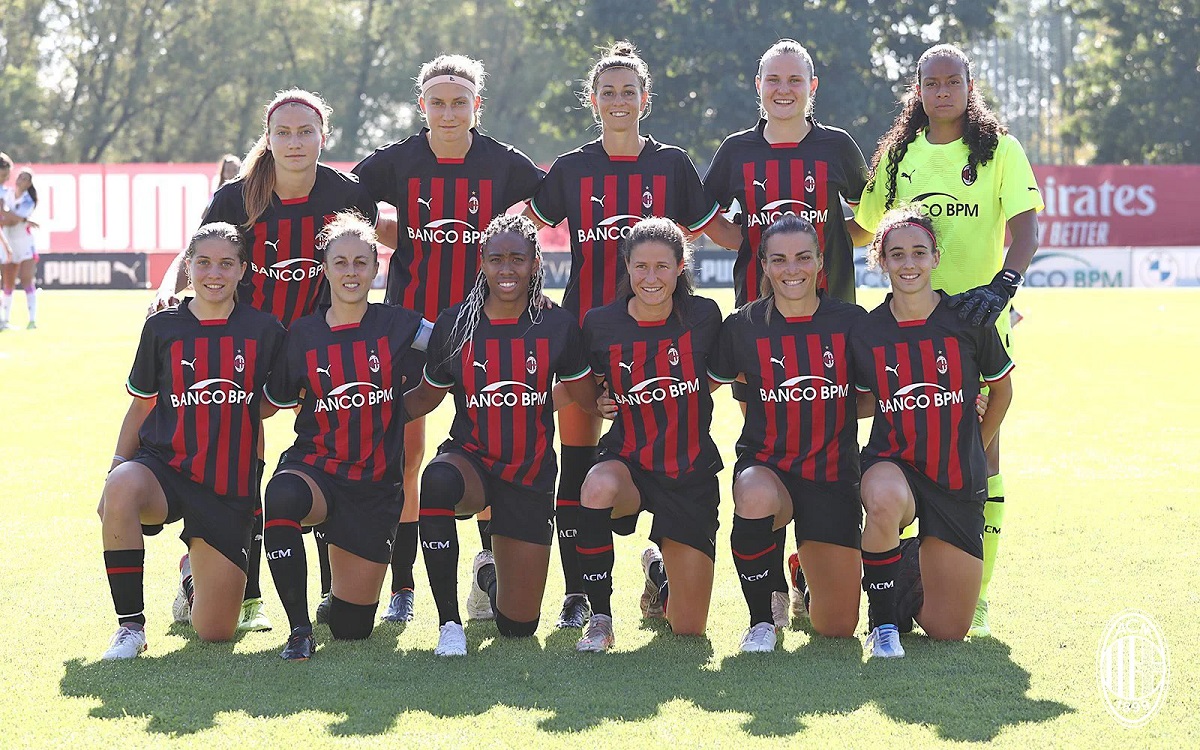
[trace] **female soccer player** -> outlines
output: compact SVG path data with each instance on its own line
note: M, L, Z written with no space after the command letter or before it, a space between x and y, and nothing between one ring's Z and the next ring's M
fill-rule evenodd
M3 296L0 302L0 330L8 327L14 290L18 281L24 291L28 312L27 329L36 329L36 317L37 307L34 275L37 255L30 217L38 202L37 190L33 183L33 174L29 169L18 171L13 190L4 192L0 201L0 221L8 249L0 260L0 274L2 278ZM0 185L6 184L12 164L6 155L0 154Z
M249 264L239 286L241 300L278 318L286 327L314 311L325 284L318 233L337 213L351 209L373 223L377 215L376 203L355 177L318 162L329 131L329 107L317 94L296 88L278 93L264 109L264 131L247 155L240 176L218 189L205 212L203 222L223 221L238 226L250 251ZM264 614L259 583L262 536L262 514L258 509L244 608L238 629L250 631L267 630L272 626ZM186 286L186 280L169 268L160 287L155 307L171 304L178 291ZM329 575L323 544L317 542L322 560L322 588L328 593Z
M586 361L575 316L557 305L542 309L543 268L534 224L524 216L502 215L490 223L481 242L482 271L467 299L440 315L430 342L424 380L405 396L406 413L416 419L436 408L448 390L454 393L456 413L449 437L422 475L420 526L423 552L441 625L437 655L466 655L466 640L459 615L456 578L459 548L454 519L492 508L490 524L494 554L485 550L475 560L472 588L486 592L501 636L531 637L537 628L553 534L553 492L556 472L552 390L555 378L562 380L575 402L594 405L599 391Z
M683 233L671 219L653 218L637 222L622 249L628 273L615 302L589 312L584 324L584 342L594 373L607 384L618 411L613 425L600 442L601 452L583 485L577 546L584 587L594 611L577 649L581 651L606 651L614 644L612 610L613 533L633 534L639 512L646 509L655 515L650 537L655 544L641 556L647 580L642 602L643 616L666 616L676 634L701 634L705 631L713 579L719 493L716 476L723 464L709 433L712 414L711 388L717 385L707 377L708 360L715 351L722 318L717 304L694 294L686 263L687 246Z
M427 125L417 134L378 149L353 169L374 199L397 207L397 223L382 222L379 230L384 242L396 248L388 269L386 302L418 311L427 319L435 322L443 310L464 300L478 276L478 245L483 232L491 220L530 198L544 175L525 154L478 131L485 72L482 63L461 55L442 55L423 65L418 76L418 104ZM425 449L424 417L411 421L406 428L405 509L392 558L392 598L382 619L399 622L413 619L413 565L416 559L419 503L418 480ZM469 613L475 619L491 618L486 601L474 600ZM404 373L409 388L421 380L422 361L413 359L414 371ZM491 546L480 524L485 549Z
M761 299L734 312L723 323L717 357L709 364L712 378L729 384L742 377L746 385L746 423L738 441L733 490L735 509L730 547L752 621L741 642L741 651L773 651L778 637L772 615L772 593L782 588L783 533L788 523L795 518L800 557L810 597L808 610L815 631L830 637L851 637L857 624L859 607L861 506L858 495L857 397L851 385L852 365L846 337L852 323L866 313L862 308L818 291L823 263L818 229L804 218L788 214L777 219L762 232L759 253L762 274ZM863 399L868 414L870 399Z
M306 594L307 574L302 528L314 525L328 543L332 577L327 621L334 639L363 639L370 635L402 508L403 416L400 374L423 321L418 313L403 308L366 302L379 268L375 234L372 225L353 213L341 213L321 231L316 249L323 254L323 269L330 288L331 304L297 321L289 330L284 357L275 369L266 390L269 402L279 408L299 407L295 425L297 440L283 455L265 493L265 544L272 575L292 631L281 657L290 660L310 659L315 647Z
M872 657L903 657L898 631L896 578L900 563L899 532L916 518L920 518L920 574L925 600L915 619L935 639L960 640L968 633L978 598L983 568L984 503L987 496L987 465L984 447L994 440L1012 397L1010 373L1013 365L995 328L970 325L950 309L947 293L933 288L932 274L942 260L932 220L916 206L891 211L881 219L869 260L883 268L893 289L883 303L854 324L849 337L857 389L875 397L875 413L870 438L863 452L862 500L867 515L862 537L863 582L869 599L871 630L866 646ZM983 380L990 386L990 402L981 421L971 409Z
M652 83L648 68L629 41L615 43L589 70L581 99L601 128L601 137L557 158L530 204L530 215L552 227L566 219L570 231L572 263L563 304L581 320L590 309L613 302L626 273L619 247L634 225L644 216L668 217L692 232L702 231L718 212L715 200L707 199L693 163L681 148L660 143L640 132L640 120L649 114ZM574 403L559 412L562 459L556 517L567 593L558 627L582 627L589 612L571 540L577 532L581 484L595 460L601 422Z
M257 462L261 430L261 394L271 368L283 346L284 330L276 319L234 299L237 286L247 264L247 250L236 226L217 222L200 227L184 252L184 267L197 295L146 320L127 388L134 398L122 423L113 460L98 509L101 518L105 565L119 626L103 659L131 659L146 649L143 587L144 535L157 534L165 523L184 522L181 537L190 550L181 562L181 587L197 634L204 641L229 640L236 631L245 584L259 473Z
M779 216L791 213L806 219L816 228L822 264L816 287L843 301L855 301L854 244L868 244L872 235L843 217L842 200L854 207L858 201L867 178L866 164L857 143L843 130L819 124L812 116L818 81L809 51L795 41L787 38L774 44L761 56L755 81L761 117L756 127L729 135L717 151L704 179L706 194L726 209L736 201L741 208L740 228L718 213L709 233L717 243L739 252L734 271L736 302L738 307L759 297L759 250L763 233Z
M226 154L218 164L217 183L217 188L219 188L237 177L242 167L242 160L233 154Z
M943 259L933 275L933 286L954 296L950 303L966 321L997 326L1006 348L1011 350L1009 315L1005 312L1038 246L1036 213L1044 207L1034 175L1020 144L1005 129L974 87L970 61L958 47L940 44L927 50L918 61L917 71L900 112L872 159L872 176L854 220L866 229L874 232L885 210L912 201L920 201L937 228ZM1004 492L1000 466L1000 441L988 445L988 497L984 542L984 578L971 635L989 635L987 592L995 560L1004 513ZM1013 238L1006 252L1004 246L1006 228Z

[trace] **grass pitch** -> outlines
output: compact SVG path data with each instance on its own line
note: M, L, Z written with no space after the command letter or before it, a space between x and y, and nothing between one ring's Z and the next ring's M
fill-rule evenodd
M707 638L682 639L636 616L646 519L637 536L617 539L615 653L576 655L574 633L553 630L562 585L555 555L537 639L516 642L499 639L492 623L468 624L469 657L449 662L432 656L438 625L419 561L417 616L406 628L383 624L366 643L336 643L318 626L319 655L307 664L286 664L278 658L287 627L264 564L263 589L274 631L246 635L232 644L202 645L188 629L169 624L181 545L171 530L148 541L146 582L149 652L131 663L99 663L115 624L102 566L96 503L127 399L123 390L148 297L143 293L43 292L41 329L0 332L0 476L4 510L0 525L0 677L7 693L0 705L0 746L395 746L400 741L428 747L669 744L681 746L919 746L982 743L1015 746L1196 747L1200 740L1194 684L1200 673L1198 546L1200 535L1200 400L1191 381L1198 364L1200 293L1139 290L1053 291L1030 289L1021 292L1014 405L1003 432L1008 507L1000 563L991 589L993 638L952 645L906 636L906 660L864 663L859 641L828 640L792 629L775 655L739 655L736 646L748 619L727 549L732 504L726 470L716 584ZM1097 651L1108 621L1125 609L1142 609L1158 623L1169 651L1169 688L1159 713L1140 729L1126 729L1108 713L1098 685ZM726 391L717 395L716 439L729 467L741 418ZM267 423L269 461L290 442L286 414ZM474 525L462 524L462 582L478 544ZM450 399L430 419L429 442L433 447L449 427ZM881 295L864 291L862 303L873 306ZM25 320L18 292L13 322ZM728 311L732 295L714 295Z

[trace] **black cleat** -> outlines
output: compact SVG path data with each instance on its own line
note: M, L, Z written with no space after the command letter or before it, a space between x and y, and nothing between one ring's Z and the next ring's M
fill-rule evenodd
M896 607L898 623L897 628L900 633L908 633L913 630L915 617L922 607L924 595L920 569L919 550L920 543L918 538L901 539L900 548L901 558L896 577Z
M311 627L302 626L293 629L286 645L280 655L285 660L298 661L310 659L314 653L316 646Z
M568 594L565 598L556 626L559 630L569 628L582 629L592 614L589 600L585 594Z

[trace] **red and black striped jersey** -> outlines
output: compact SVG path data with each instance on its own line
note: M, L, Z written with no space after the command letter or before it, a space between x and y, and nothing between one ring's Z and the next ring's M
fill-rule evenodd
M448 309L437 319L428 349L424 379L433 387L453 390L456 411L449 437L462 449L478 457L487 469L503 480L548 493L554 490L557 473L556 455L553 447L554 433L552 389L556 378L567 381L592 375L583 352L581 333L573 315L557 305L541 311L541 321L534 323L526 310L515 320L491 320L482 312L472 339L456 354L453 329L462 304Z
M282 354L285 332L278 320L243 303L236 304L227 319L201 321L190 311L190 296L178 306L153 314L144 324L138 350L126 387L134 397L157 400L138 433L143 447L185 476L224 497L249 498L257 491L257 463L261 421L260 396L270 373Z
M715 301L692 295L664 322L642 323L628 315L628 299L621 299L587 313L583 328L585 345L593 371L608 383L610 396L617 402L618 412L609 431L600 439L600 446L645 469L675 478L696 471L716 474L723 465L710 433L713 405L707 372L709 360L715 354L721 325L721 313Z
M572 263L562 304L582 319L588 310L613 302L627 270L620 256L621 242L640 219L652 216L669 218L690 231L699 231L713 219L718 208L714 200L706 198L696 169L685 151L675 146L660 144L649 136L638 157L609 156L599 139L558 157L529 205L543 222L553 226L566 219L569 228Z
M299 460L325 472L351 480L395 484L402 482L404 429L402 358L419 355L410 348L423 320L417 312L381 304L370 304L360 323L333 327L328 326L325 306L297 321L288 332L285 354L266 387L267 399L280 408L300 407L295 423L296 441L285 453L287 460Z
M982 382L995 382L1007 376L1013 367L995 328L970 326L947 307L945 292L938 291L941 301L926 320L897 322L890 309L891 293L884 302L854 324L850 338L856 388L875 395L875 411L870 438L862 453L864 461L881 458L905 461L947 490L968 499L986 499L987 468L975 403Z
M862 153L853 139L843 130L823 125L810 118L811 132L799 143L768 143L763 134L766 120L761 120L754 128L729 135L718 149L703 181L708 197L728 209L736 199L742 210L741 228L742 242L734 268L736 304L740 306L759 297L761 270L757 258L762 232L783 214L792 213L810 221L816 228L824 256L824 266L818 280L819 288L846 302L855 301L855 273L853 263L853 243L846 228L842 200L857 206L866 182L867 169Z
M203 216L202 224L221 221L238 226L249 249L250 261L239 285L239 300L276 317L287 327L299 318L314 311L325 286L322 267L323 255L316 249L316 237L322 229L340 211L355 210L374 225L377 217L377 206L355 176L318 163L315 184L306 198L282 200L274 193L268 207L251 228L246 229L247 216L244 206L242 179L231 181L217 190Z
M855 389L848 340L851 323L867 313L860 307L822 294L814 315L788 319L775 308L774 299L761 299L734 312L723 323L717 355L709 364L710 374L717 381L730 383L743 374L746 382L745 423L736 447L739 458L751 458L814 482L858 481L859 475Z
M443 310L463 300L479 275L479 239L490 222L514 205L530 199L544 174L523 152L471 129L472 143L464 159L439 159L429 145L427 127L411 137L379 148L353 168L374 199L397 208L398 244L389 268L385 302L417 311L433 322Z

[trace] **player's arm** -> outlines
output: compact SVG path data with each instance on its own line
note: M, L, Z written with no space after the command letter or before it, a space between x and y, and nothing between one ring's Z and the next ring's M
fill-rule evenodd
M989 394L984 406L986 410L981 419L980 428L983 441L985 448L990 445L997 435L1005 415L1011 403L1013 392L1012 379L1011 374L1002 379L988 383Z
M379 242L394 250L398 248L398 221L391 219L378 218L376 225L376 234Z
M135 455L140 446L139 432L143 423L152 410L156 401L156 397L143 398L134 396L122 422L108 474ZM105 499L103 493L96 509L98 516L103 517Z
M862 247L870 245L873 239L873 233L867 231L860 226L854 218L850 218L845 221L845 226L855 247Z
M587 376L571 380L558 382L553 389L553 404L556 411L567 405L574 403L593 416L604 418L597 404L601 391L594 377Z
M155 298L148 311L148 316L165 308L178 305L180 301L177 294L189 286L184 258L184 252L181 251L173 260L165 273L157 291Z
M741 248L742 237L740 228L721 213L718 213L709 224L705 227L704 232L713 242L726 249L737 251Z
M404 405L406 420L412 421L423 417L435 409L441 403L450 386L444 387L433 386L428 379L424 378L415 387L405 393L404 398Z
M537 229L539 229L550 226L550 225L539 217L532 207L531 203L526 202L522 211L521 215L531 220Z
M1031 209L1014 216L1006 223L1013 238L1005 257L1004 266L990 282L952 297L949 303L950 307L957 310L961 319L977 326L993 326L1000 314L1015 295L1018 287L1024 282L1023 273L1028 267L1038 247L1036 210Z
M874 414L874 398L872 393L858 391L856 398L856 415L858 419L871 418Z

